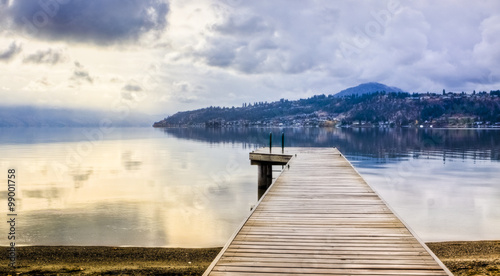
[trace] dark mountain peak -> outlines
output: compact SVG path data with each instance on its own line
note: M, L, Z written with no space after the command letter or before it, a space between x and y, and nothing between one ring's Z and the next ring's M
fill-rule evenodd
M374 82L367 82L369 83L365 83L358 85L358 86L345 89L334 95L334 96L338 97L354 95L360 95L367 94L384 91L388 93L394 92L398 93L399 92L405 92L399 88L395 87L391 87L380 83Z

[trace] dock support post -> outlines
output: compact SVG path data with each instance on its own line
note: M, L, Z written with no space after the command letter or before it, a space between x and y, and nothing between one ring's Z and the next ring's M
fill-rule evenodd
M293 156L291 155L286 155L278 152L272 153L267 153L267 147L263 147L261 150L257 150L250 153L249 158L251 162L251 165L258 165L258 191L259 199L271 185L273 181L273 166L284 165L288 163ZM272 146L272 133L270 133L270 145ZM270 147L270 152L272 147ZM283 136L282 139L283 142Z
M258 187L266 189L271 185L272 181L272 164L268 163L262 163L258 164Z

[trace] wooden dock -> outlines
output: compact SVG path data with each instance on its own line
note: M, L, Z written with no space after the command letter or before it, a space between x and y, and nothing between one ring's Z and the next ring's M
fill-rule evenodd
M251 153L251 160L255 162L286 158L290 159L280 176L275 180L246 220L229 241L203 275L380 275L452 275L433 253L414 234L371 188L336 148L287 148L283 155L280 148L274 149L270 155L269 148L263 148Z

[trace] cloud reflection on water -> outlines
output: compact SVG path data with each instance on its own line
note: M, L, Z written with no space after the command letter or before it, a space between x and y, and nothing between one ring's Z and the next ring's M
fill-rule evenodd
M500 130L337 129L305 128L281 129L252 128L242 129L206 129L202 128L168 129L119 129L94 145L78 162L71 162L65 172L53 164L66 164L68 154L85 138L78 129L28 129L14 130L31 138L14 142L8 135L0 135L0 170L13 166L18 170L19 186L17 198L19 217L19 245L108 245L194 247L222 246L245 217L257 199L257 169L249 164L248 153L256 147L265 146L271 131L276 134L285 132L286 146L338 146L368 182L424 240L452 240L499 239L496 229L500 229L500 154ZM1 192L0 205L6 205L6 194ZM0 231L6 232L6 225L0 223Z

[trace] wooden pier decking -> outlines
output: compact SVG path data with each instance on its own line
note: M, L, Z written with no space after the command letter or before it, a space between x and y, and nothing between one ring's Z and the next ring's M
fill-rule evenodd
M336 148L287 148L285 154L281 154L281 148L273 150L274 154L269 154L269 148L263 148L251 153L251 160L269 160L284 157L290 159L284 170L263 196L254 210L233 236L207 270L204 275L373 275L452 275L433 253L411 231L370 187Z

